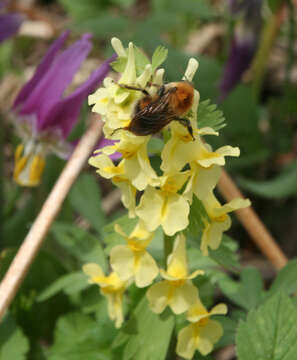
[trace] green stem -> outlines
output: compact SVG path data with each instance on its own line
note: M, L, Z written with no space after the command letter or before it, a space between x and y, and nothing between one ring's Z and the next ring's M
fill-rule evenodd
M267 21L262 32L259 47L254 61L252 65L252 71L254 80L253 87L255 97L258 99L260 94L263 82L263 78L270 53L272 47L277 36L279 32L280 26L282 22L283 6L280 6L279 10L275 13L273 13Z
M166 268L167 263L167 259L169 255L172 251L173 245L173 238L165 234L164 235L164 263Z

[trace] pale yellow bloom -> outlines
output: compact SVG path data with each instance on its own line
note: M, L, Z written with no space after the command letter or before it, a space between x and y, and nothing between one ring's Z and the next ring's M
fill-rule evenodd
M167 173L174 173L181 170L187 163L195 163L202 167L208 168L213 165L225 166L225 156L239 156L240 152L238 147L224 146L214 151L212 151L209 145L202 142L199 136L196 137L195 141L184 141L181 137L174 134L165 145L161 155L162 160L161 169ZM206 128L211 130L210 128Z
M124 237L127 242L127 245L119 245L112 248L110 255L110 263L112 268L119 276L123 280L127 280L133 278L135 279L135 283L137 287L145 287L151 284L153 280L157 277L159 270L155 261L152 257L146 250L146 249L153 237L153 233L148 232L144 227L140 221L128 237L122 230L119 225L115 225L115 229L120 235Z
M125 169L125 160L121 160L121 162L116 166L109 157L105 154L101 154L93 156L89 159L89 164L98 169L95 171L103 177L108 179L112 179L113 184L121 189L122 194L121 197L122 202L129 212L129 217L135 217L136 197L136 188L131 184L130 179L126 176Z
M152 311L156 313L161 313L168 305L175 314L180 314L188 310L198 299L198 289L192 284L191 280L197 276L204 273L202 270L197 270L191 274L188 274L188 268L186 255L185 238L181 233L176 238L174 245L173 251L169 256L167 260L167 271L160 270L161 275L164 279L164 280L151 286L147 292L147 297Z
M145 190L141 198L140 203L136 209L136 213L143 222L149 231L154 231L160 225L162 226L165 233L171 236L187 227L189 222L188 218L189 212L189 204L186 198L182 195L176 192L183 186L189 175L189 172L184 172L171 176L166 175L159 178L160 189L158 189L148 186Z
M184 195L191 203L193 194L195 194L198 199L202 200L208 197L209 195L214 189L217 184L221 174L221 167L217 165L213 165L207 168L201 166L194 162L191 162L191 175L184 192Z
M140 191L144 190L149 184L153 185L157 183L157 176L150 163L147 152L147 144L149 140L149 137L135 136L126 131L124 131L120 142L114 144L114 145L103 148L101 151L109 155L115 152L121 152L124 160L123 162L125 177L130 180L131 184Z
M209 319L210 315L221 314L227 314L227 308L225 304L216 305L209 313L198 299L196 303L189 309L187 319L192 323L179 331L176 351L178 355L186 359L192 359L196 350L199 350L202 355L207 355L213 350L213 346L223 334L223 330L221 324L214 320Z
M124 320L123 315L122 306L123 298L123 294L125 290L128 285L128 281L122 281L114 271L109 276L105 276L100 266L94 263L90 263L83 266L83 270L85 274L89 276L89 283L93 284L97 284L101 289L101 294L107 298L108 304L108 313L111 320L115 321L116 328L120 328Z
M201 250L204 255L208 255L208 247L214 250L218 248L221 242L223 232L229 229L231 225L231 219L227 214L238 209L243 208L250 206L250 201L246 199L237 198L222 206L211 191L206 198L202 201L209 218L209 221L205 220L205 227L203 231L201 242Z

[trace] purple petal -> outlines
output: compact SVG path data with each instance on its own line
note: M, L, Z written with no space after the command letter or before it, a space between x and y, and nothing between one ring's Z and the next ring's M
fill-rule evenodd
M63 93L66 88L71 82L73 77L78 70L81 64L87 56L91 48L91 44L89 40L91 36L90 34L84 34L82 38L60 54L54 60L50 68L42 78L34 89L30 96L23 105L20 113L25 114L36 113L38 121L37 125L38 129L43 128L43 123L46 119L53 106L60 100Z
M81 106L86 97L97 88L106 76L110 69L109 63L114 60L115 56L113 56L102 64L99 68L92 73L87 81L78 88L69 96L61 100L53 106L51 110L44 119L40 130L47 128L58 128L62 131L62 135L66 138L69 134L77 121L79 116Z
M63 45L69 34L69 31L65 31L50 47L42 61L38 66L33 77L25 84L19 93L14 103L13 107L14 109L25 102L29 99L33 91L37 85L43 78L48 71L55 58L57 52Z
M256 39L248 38L250 39L240 39L235 37L232 42L227 62L225 66L223 76L219 86L221 92L219 101L221 102L229 93L240 81L243 74L248 68L251 62L257 47L257 43Z
M0 42L1 42L14 35L18 30L20 26L24 19L24 17L20 14L15 13L12 13L8 14L0 15Z

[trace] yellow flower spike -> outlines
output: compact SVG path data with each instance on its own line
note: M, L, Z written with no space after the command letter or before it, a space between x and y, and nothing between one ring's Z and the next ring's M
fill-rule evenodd
M179 332L176 351L178 355L183 357L186 359L192 359L196 350L198 350L203 355L207 355L213 350L213 346L223 334L223 330L221 324L214 320L208 319L212 315L218 314L225 315L227 312L227 306L224 304L220 304L216 306L209 312L204 307L199 299L198 299L196 303L189 309L187 319L192 322L192 323L184 328Z
M125 290L129 283L121 280L115 272L113 272L109 275L105 276L100 266L94 263L90 263L83 266L83 270L88 277L89 275L89 283L96 284L101 288L101 294L107 298L108 304L108 310L109 316L111 320L115 321L116 328L120 328L124 320L123 315L122 306L123 298L123 294Z
M250 200L246 199L234 199L230 202L222 206L216 198L212 191L202 201L206 211L209 217L210 221L205 223L205 227L203 231L201 242L201 250L204 256L208 256L208 247L214 250L218 248L221 242L223 232L229 229L231 225L231 219L227 214L238 209L243 208L250 206Z
M146 250L154 234L149 232L143 227L143 225L140 221L128 237L122 230L119 225L115 224L115 229L120 235L124 237L127 242L127 245L119 245L112 248L110 255L110 263L112 268L119 276L123 280L134 278L136 286L141 287L145 287L151 284L153 280L157 277L159 270L155 261L152 257Z
M175 241L172 254L168 258L168 265L167 272L160 270L161 275L165 280L151 286L147 293L149 304L153 312L160 313L168 306L170 307L175 314L180 314L188 310L192 304L194 304L198 299L198 290L192 283L190 280L199 275L205 273L199 269L190 275L188 275L188 271L185 247L185 239L183 235L179 234Z

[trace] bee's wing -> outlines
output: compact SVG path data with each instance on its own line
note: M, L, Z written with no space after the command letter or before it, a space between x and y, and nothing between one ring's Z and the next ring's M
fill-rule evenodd
M145 135L157 133L159 131L170 122L175 118L175 115L169 111L169 98L170 94L166 93L165 95L151 103L136 113L131 124L131 130L138 134Z

